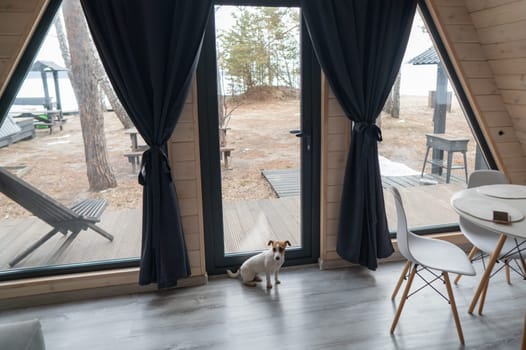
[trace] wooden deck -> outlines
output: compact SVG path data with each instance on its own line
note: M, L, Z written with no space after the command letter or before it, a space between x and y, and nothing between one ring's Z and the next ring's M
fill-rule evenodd
M83 231L71 242L67 237L59 233L14 267L20 268L79 263L124 258L136 257L140 256L141 236L141 213L139 209L132 210L110 211L106 210L102 216L100 226L115 236L112 243L92 230ZM35 217L29 217L0 221L0 270L9 270L8 262L15 256L37 240L46 233L50 231L52 227Z
M14 267L19 268L78 263L134 257L140 256L141 234L141 209L130 210L114 211L106 210L99 225L115 236L114 242L110 242L93 231L82 231L74 241L70 242L65 236L58 234ZM265 249L269 239L287 239L295 246L301 245L300 234L300 196L287 196L279 198L223 203L224 215L225 249L227 253ZM441 184L429 186L412 186L400 188L403 198L409 224L413 227L457 222L457 215L452 209L449 202L452 194L465 186L462 182L449 184ZM9 270L8 261L49 231L51 227L35 217L0 220L0 270ZM386 189L385 194L386 208L390 230L396 230L396 214L393 199Z
M289 240L293 246L300 246L300 196L282 198L242 201L223 204L224 231L225 241L225 252L229 253L258 250L266 248L266 244L270 239Z
M278 198L293 196L299 196L301 186L300 173L299 169L295 168L295 169L264 170L262 172L263 177L267 180L273 190Z
M301 191L300 176L300 172L298 168L291 169L267 170L261 171L262 175L267 181L278 198L293 196L299 196ZM432 185L445 184L446 179L444 174L442 177L434 174L425 174L421 177L420 175L394 176L382 176L382 184L383 188L396 187L400 188L411 187L415 187L425 185ZM465 185L465 179L452 175L450 181L450 185L460 186Z
M300 197L298 195L281 198L223 203L224 218L225 252L229 253L264 249L266 242L270 239L289 239L293 245L300 245ZM456 223L459 218L450 205L450 199L455 192L465 187L464 181L457 181L453 183L421 186L398 186L403 197L407 219L411 227L419 227L440 224ZM386 210L390 231L396 231L396 211L393 198L389 191L384 190Z

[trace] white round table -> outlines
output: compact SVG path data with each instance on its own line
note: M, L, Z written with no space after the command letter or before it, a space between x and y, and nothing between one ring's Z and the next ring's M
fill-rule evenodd
M471 315L479 299L489 280L493 268L508 236L522 240L526 239L526 186L508 185L489 185L482 189L478 187L462 190L454 194L451 200L451 203L456 212L465 219L481 227L492 231L500 235L497 245L491 255L486 268L473 298L469 310ZM503 210L503 208L512 213L512 222L508 224L502 224L493 222L491 216L487 215L494 210ZM483 302L483 297L479 309L479 314L482 314ZM526 270L523 260L523 268Z

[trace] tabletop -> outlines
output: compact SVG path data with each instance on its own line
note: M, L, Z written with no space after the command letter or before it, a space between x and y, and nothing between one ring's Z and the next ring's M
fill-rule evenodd
M526 186L512 185L505 185L499 184L476 187L462 190L454 194L451 200L452 206L459 215L479 226L495 232L518 238L526 239ZM493 210L506 211L511 214L512 222L509 224L502 224L493 222L483 211L484 209L492 213ZM467 206L470 201L473 205Z
M430 133L426 134L427 139L428 138L444 140L449 141L459 141L466 142L470 140L467 137L457 136L449 134L441 133Z
M467 151L468 138L445 134L426 134L426 143L428 147L432 147L437 149L444 150L449 152L452 151L456 152L460 151L464 152Z

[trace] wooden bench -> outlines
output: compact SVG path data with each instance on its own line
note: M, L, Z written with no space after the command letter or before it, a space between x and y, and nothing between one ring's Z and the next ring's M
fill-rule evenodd
M58 110L47 110L38 115L32 115L35 120L34 125L36 129L43 128L48 128L51 135L54 128L58 126L60 131L64 130L63 129L63 125L67 120L63 118L62 111ZM45 115L46 117L41 116Z
M131 163L133 173L137 173L137 166L140 165L141 159L141 157L143 153L143 151L132 151L134 152L130 152L124 153L124 157L126 157L128 158L128 162Z
M229 160L228 159L231 155L231 151L235 150L233 149L235 148L227 147L220 147L220 158L223 158L224 162L224 165L225 169L231 169L228 165Z
M15 118L22 118L31 117L35 120L34 125L37 129L44 127L49 128L50 134L52 134L54 127L58 126L61 131L63 130L63 124L67 121L63 116L62 109L52 109L51 105L47 103L45 97L20 97L22 98L15 98L14 105L25 106L39 106L43 108L42 110L34 111L21 112L17 115L12 116Z

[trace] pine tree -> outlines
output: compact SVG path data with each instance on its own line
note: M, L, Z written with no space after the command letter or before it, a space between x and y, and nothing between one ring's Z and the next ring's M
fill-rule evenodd
M104 131L104 122L99 85L93 73L96 71L95 48L90 38L87 25L80 4L79 0L64 0L62 5L69 49L72 79L72 84L79 106L79 114L84 144L85 157L90 191L99 191L117 186L117 181L108 162L105 136Z

